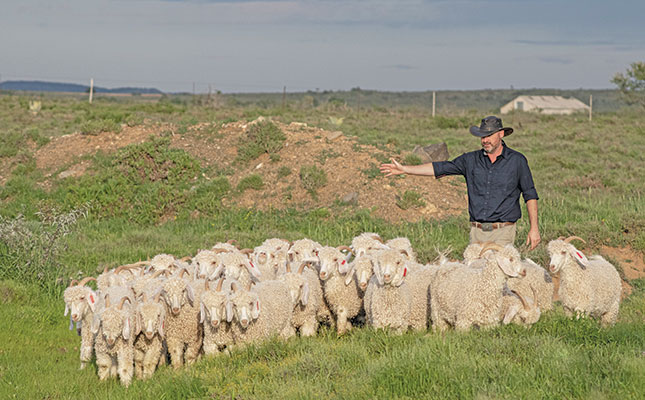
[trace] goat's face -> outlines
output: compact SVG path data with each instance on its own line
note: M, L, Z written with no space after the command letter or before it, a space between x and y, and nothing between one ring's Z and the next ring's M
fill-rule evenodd
M260 309L260 304L258 294L251 291L237 291L239 292L232 293L230 297L230 301L232 304L232 310L235 317L241 326L241 327L245 329L249 326L251 322L259 317Z
M225 317L226 316L226 312L225 308L228 297L226 292L220 292L206 291L202 296L202 300L200 314L200 321L205 324L210 323L213 328L217 328Z
M70 316L73 321L76 322L80 321L89 311L94 312L97 299L95 292L91 288L83 286L81 287L73 286L65 290L64 297L66 306L65 317L70 312Z
M157 332L158 332L162 338L164 335L164 324L165 310L162 304L153 301L144 303L140 306L138 312L139 326L145 336L148 340L152 339Z
M193 304L194 298L191 286L187 284L187 282L180 278L171 278L164 282L162 293L164 299L170 310L173 315L178 315L180 312L182 307L187 303Z

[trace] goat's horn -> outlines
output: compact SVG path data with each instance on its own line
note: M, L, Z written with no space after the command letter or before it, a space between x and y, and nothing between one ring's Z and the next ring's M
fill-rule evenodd
M192 258L191 256L184 256L186 257L182 257L179 261L186 262L193 259Z
M188 273L190 278L190 273L186 268L182 268L182 269L179 274L179 278L183 278L184 273Z
M286 265L286 272L289 273L291 272L291 267L289 262L287 262ZM304 266L304 263L303 264Z
M241 250L240 249L240 253L244 254L248 254L246 255L253 253L254 250L249 248L245 248Z
M120 303L118 307L119 310L122 310L123 304L124 306L125 301L129 301L131 305L133 303L129 297L130 296L126 296L122 298Z
M209 283L208 279L205 279L204 282L204 289L205 291L209 291L210 290Z
M105 297L105 307L107 308L111 307L110 306L109 294L106 294Z
M151 276L153 279L158 277L159 275L164 274L166 275L170 273L170 271L168 270L157 270L159 271L155 271Z
M222 289L223 283L225 278L222 277L218 282L216 289L217 292L220 292Z
M114 274L118 275L120 272L126 269L129 269L134 268L133 266L129 265L122 265L118 267L117 267L115 271L114 270Z
M566 238L564 236L560 236L556 239L559 240L563 240Z
M232 245L233 245L238 242L234 239L231 239L229 240L225 243Z
M511 289L511 292L515 294L519 298L522 303L523 307L525 311L529 311L529 306L527 302L521 294L520 296L520 293L516 291Z
M147 297L145 292L143 293L142 294L142 302L145 303L147 302Z
M564 239L565 244L566 243L570 243L572 240L576 239L581 241L586 244L586 241L583 239L577 236L569 236L568 238Z
M155 295L154 300L155 302L159 302L162 292L160 291Z
M71 287L77 285L79 281L75 279L72 279L70 282L68 287Z
M107 265L105 266L104 267L103 273L107 273L108 272L108 268Z
M229 250L218 248L214 250L213 250L216 254L223 253L229 252L227 251Z
M482 249L479 254L480 257L487 251L491 249L500 251L504 248L502 246L496 243L488 242L484 244Z
M249 282L246 289L248 291L250 291L253 283L254 282L250 281Z
M97 279L93 277L86 277L78 283L78 286L84 286L88 282L92 280L95 281L97 281Z
M402 249L400 249L400 253L404 254L405 256L409 257L409 255L407 251L408 250Z
M343 245L339 246L336 249L340 251L345 250L351 253L353 253L352 249L349 246Z
M307 264L308 263L302 262L297 272L299 273L297 274L301 274L304 270L304 269Z
M379 241L379 242L384 244L384 242L382 238L377 234L373 234L371 237L375 240Z
M232 292L236 292L237 290L237 283L235 282L231 282L231 290Z

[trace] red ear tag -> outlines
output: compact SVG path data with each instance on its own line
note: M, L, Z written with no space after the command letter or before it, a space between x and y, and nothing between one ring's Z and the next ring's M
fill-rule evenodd
M341 263L341 265L344 265L346 262L346 260L343 260Z
M249 264L250 264L253 269L254 267L254 266L252 262L249 262Z
M577 251L576 254L579 259L582 259L583 258L581 254L579 254L581 253Z
M93 295L90 295L90 300L93 305L94 301Z
M259 302L256 302L256 308L259 312Z
M404 268L403 278L404 277L405 277L407 273L407 268Z

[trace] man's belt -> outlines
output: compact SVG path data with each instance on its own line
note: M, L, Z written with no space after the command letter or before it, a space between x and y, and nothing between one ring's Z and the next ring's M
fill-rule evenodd
M501 228L505 226L510 226L515 224L515 222L487 222L483 223L475 222L471 222L471 226L478 228L483 230L481 231L489 232L494 230L495 229Z

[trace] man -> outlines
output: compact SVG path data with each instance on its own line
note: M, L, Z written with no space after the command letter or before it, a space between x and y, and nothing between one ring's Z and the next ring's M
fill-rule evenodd
M530 228L526 242L532 251L541 241L538 225L538 197L527 161L524 155L507 147L502 139L513 133L513 128L503 127L501 119L491 115L482 120L480 127L471 126L470 133L481 138L482 150L465 153L451 161L434 162L416 166L402 165L392 158L392 163L381 164L380 171L388 176L405 174L441 177L447 175L463 175L466 179L471 226L470 243L492 241L502 245L514 242L516 230L515 222L521 217L519 198L521 192L526 203L529 216Z

